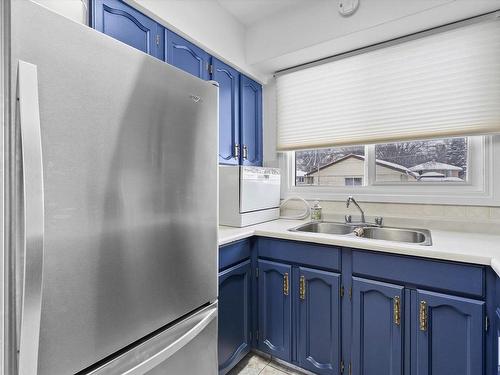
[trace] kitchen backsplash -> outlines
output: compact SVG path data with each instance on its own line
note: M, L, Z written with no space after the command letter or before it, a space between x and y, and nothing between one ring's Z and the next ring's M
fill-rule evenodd
M385 225L398 226L405 226L418 225L437 229L457 231L463 231L480 232L496 234L500 233L500 207L435 205L413 204L375 203L367 203L359 202L369 221L378 216L383 216ZM345 214L351 214L355 221L359 216L359 211L354 207L346 208L345 202L321 201L320 203L323 209L323 220L343 221ZM290 215L301 212L303 208L303 203L296 201L290 201L282 211L281 215ZM313 201L308 201L311 207Z

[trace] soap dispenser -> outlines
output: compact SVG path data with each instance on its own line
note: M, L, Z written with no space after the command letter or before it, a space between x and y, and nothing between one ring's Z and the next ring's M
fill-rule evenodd
M314 221L321 221L322 217L322 208L318 200L316 200L313 202L313 206L311 208L311 220Z

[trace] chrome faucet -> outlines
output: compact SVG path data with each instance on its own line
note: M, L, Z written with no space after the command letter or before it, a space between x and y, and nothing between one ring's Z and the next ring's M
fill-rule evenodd
M365 216L364 212L356 201L353 196L349 196L346 202L346 207L349 208L351 202L357 207L361 214L361 223L366 223ZM351 217L350 215L346 215L346 221L351 222Z

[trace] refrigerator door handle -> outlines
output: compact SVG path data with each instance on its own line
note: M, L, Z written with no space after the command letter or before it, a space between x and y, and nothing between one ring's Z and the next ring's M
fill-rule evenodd
M123 375L143 375L159 365L180 350L202 332L217 316L217 306L204 312L205 316L196 324L186 331L183 335L143 362L123 373Z
M88 375L143 375L160 366L171 357L192 341L205 330L212 321L217 318L218 310L217 304L206 308L192 316L187 318L185 322L181 323L151 339L146 343L142 344L119 357L90 372L84 374Z
M19 375L37 375L41 310L43 258L44 254L44 199L42 154L40 120L38 92L37 66L23 61L19 61L17 89L18 122L20 129L22 168L22 197L24 208L24 216L22 220L24 235L21 241L24 251L24 257L19 346Z

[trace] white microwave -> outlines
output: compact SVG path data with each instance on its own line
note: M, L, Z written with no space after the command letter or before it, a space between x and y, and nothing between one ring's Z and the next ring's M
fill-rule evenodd
M219 168L219 224L229 226L242 227L276 219L279 217L280 194L280 186L281 178L279 168L273 168L246 166L223 166L222 164Z

